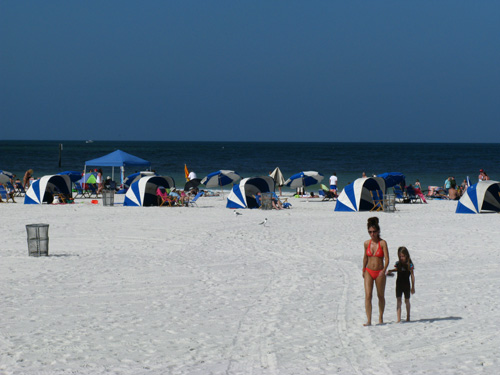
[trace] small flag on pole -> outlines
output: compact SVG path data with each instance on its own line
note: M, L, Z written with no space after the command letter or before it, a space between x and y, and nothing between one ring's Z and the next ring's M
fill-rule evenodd
M189 181L189 172L187 168L187 167L186 163L184 169L186 181Z

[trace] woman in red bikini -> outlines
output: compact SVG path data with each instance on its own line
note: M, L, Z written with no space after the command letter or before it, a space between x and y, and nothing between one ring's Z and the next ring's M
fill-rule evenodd
M389 255L386 241L380 238L379 218L375 217L370 217L367 222L368 232L371 239L364 242L363 273L365 292L365 307L367 318L367 322L365 326L371 326L372 306L372 296L373 286L375 283L379 302L379 324L383 324L383 315L385 307L385 299L386 271L389 264Z

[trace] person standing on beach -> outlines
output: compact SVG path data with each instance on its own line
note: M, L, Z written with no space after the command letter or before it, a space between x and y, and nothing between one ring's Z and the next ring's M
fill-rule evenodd
M383 315L385 307L385 296L386 272L389 262L389 256L388 247L386 241L380 238L379 218L375 217L368 218L367 226L370 239L364 242L364 252L362 274L364 279L365 295L365 306L367 321L364 325L371 326L372 308L372 300L373 286L375 283L379 304L379 324L383 324Z
M103 173L102 169L96 170L98 169L94 170L97 172L96 182L97 186L97 194L100 194L102 191L104 187L103 174Z
M27 170L23 178L23 186L26 191L29 188L30 184L30 179L31 179L33 174L33 170L32 169L28 169L30 170Z
M485 173L483 169L480 169L478 179L478 181L482 181L485 180Z
M388 275L392 275L393 272L397 272L396 288L397 308L397 322L401 323L402 297L404 292L407 317L406 321L410 322L410 293L415 295L415 284L414 267L408 249L405 247L398 247L398 255L399 261L396 262L394 266L395 268L388 271ZM411 286L410 283L410 278L411 280Z
M335 172L330 177L330 190L336 197L337 195L337 183L338 179Z

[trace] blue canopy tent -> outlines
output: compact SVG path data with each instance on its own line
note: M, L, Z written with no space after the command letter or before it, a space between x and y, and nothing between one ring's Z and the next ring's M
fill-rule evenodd
M67 175L69 176L72 183L74 183L78 181L82 178L82 176L81 172L75 171L66 171L58 173L60 175Z
M238 185L234 185L227 199L227 203L226 207L235 209L238 208L259 208L255 198L255 195L260 192L261 193L274 192L275 184L274 179L269 176L261 176L257 177L244 178Z
M500 212L500 182L489 180L487 181L481 181L468 188L462 196L457 204L456 213L462 213L475 214L485 212Z
M334 211L346 211L350 212L365 211L370 211L374 206L373 198L370 191L379 190L383 192L385 191L385 182L383 178L379 177L370 177L368 178L359 178L352 183L346 186L338 198Z
M406 186L405 179L405 175L399 172L386 172L388 173L384 173L377 176L383 178L385 182L385 186L386 190L389 188L402 183L404 188L405 184ZM383 192L386 193L386 191Z
M87 166L96 166L101 167L105 166L112 167L112 178L114 181L114 167L120 167L121 173L121 177L120 182L122 185L124 178L124 168L127 166L145 166L150 167L151 163L148 161L120 150L115 151L102 157L86 161L84 171L86 171Z

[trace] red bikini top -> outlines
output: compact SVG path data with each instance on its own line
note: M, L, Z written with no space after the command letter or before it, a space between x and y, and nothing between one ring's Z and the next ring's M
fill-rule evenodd
M380 257L380 258L384 257L384 254L379 241L378 246L378 247L375 253L373 255L371 248L371 239L370 242L368 246L366 251L366 255L369 257L375 256L376 257Z

